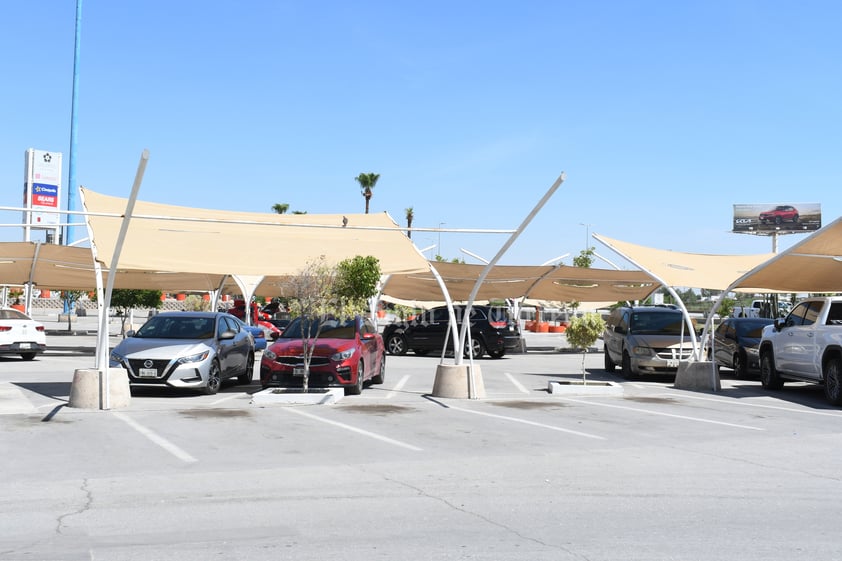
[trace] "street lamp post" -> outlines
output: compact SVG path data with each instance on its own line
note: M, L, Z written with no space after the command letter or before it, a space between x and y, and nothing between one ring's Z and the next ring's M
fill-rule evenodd
M586 238L585 251L587 251L589 246L589 228L594 224L579 223L580 226L584 226L586 230Z
M444 258L441 247L441 227L447 223L441 222L440 221L438 228L439 229L438 234L438 254L443 260Z

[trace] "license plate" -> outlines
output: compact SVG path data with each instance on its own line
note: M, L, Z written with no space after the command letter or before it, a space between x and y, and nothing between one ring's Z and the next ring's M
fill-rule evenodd
M31 344L29 343L19 343L19 348L22 349L29 349L31 348Z
M302 367L294 367L293 370L293 376L298 376L303 377L305 373L305 369Z
M139 377L148 378L150 378L157 377L158 373L156 369L142 368L139 371Z
M679 364L679 360L675 359L667 359L666 364L667 367L672 368L678 368Z

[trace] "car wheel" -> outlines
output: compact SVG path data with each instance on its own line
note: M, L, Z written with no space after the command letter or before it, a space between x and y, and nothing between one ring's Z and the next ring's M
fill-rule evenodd
M632 371L630 355L624 349L622 359L621 371L623 378L630 380L635 378L634 372Z
M253 379L254 367L254 363L255 359L253 354L250 353L249 355L244 373L238 376L238 382L244 385L251 384Z
M502 358L505 354L505 349L499 349L501 350L493 351L488 351L489 356L494 359L498 359Z
M365 366L362 360L358 361L357 374L357 379L355 384L351 386L347 386L345 389L345 395L360 395L362 391L364 382L365 371L364 366Z
M733 357L733 368L735 377L740 378L745 378L747 375L747 358L740 352L736 352Z
M395 355L405 355L407 351L407 346L405 337L401 334L396 334L389 336L389 337L386 343L386 346L389 353Z
M21 355L22 359L26 361L30 361L34 359L36 355L36 353L21 353Z
M374 376L373 376L371 380L372 384L383 384L385 379L385 369L386 357L384 352L380 359L380 367L378 373Z
M211 364L206 385L203 389L204 395L215 395L219 390L221 386L221 371L218 363L215 359Z
M783 382L775 368L773 355L771 351L766 351L761 354L760 365L760 378L761 384L765 389L774 390L780 390L783 386Z
M612 360L606 348L604 352L604 371L610 373L615 371L616 365Z
M800 218L798 214L795 214L793 218L793 223L798 223Z
M775 223L776 225L780 225L782 222L782 220L780 216L776 216L775 219Z
M465 358L469 358L471 351L474 359L478 359L482 357L485 352L485 348L483 343L480 339L472 338L470 342L466 344L464 355Z
M826 400L833 405L842 405L842 361L838 358L830 358L825 365L824 385Z

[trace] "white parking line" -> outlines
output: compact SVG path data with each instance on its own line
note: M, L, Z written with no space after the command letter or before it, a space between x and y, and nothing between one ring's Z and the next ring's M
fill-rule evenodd
M578 403L595 406L612 408L638 412L649 414L705 423L759 431L764 431L765 429L757 427L736 424L695 417L686 416L667 413L649 410L610 404L593 401L568 398L558 398L558 400Z
M114 416L127 424L151 441L181 460L188 463L197 462L197 460L186 452L162 437L138 423L129 417L121 413L115 412L111 412Z
M296 408L285 408L284 410L297 414L304 417L334 426L391 444L414 451L422 451L421 448L408 444L368 431L361 429L342 423L307 413Z
M397 392L401 390L406 384L411 377L408 375L404 375L398 382L386 395L387 399L395 396Z
M521 393L527 394L531 393L521 384L509 373L505 373L505 375L509 380Z
M605 437L568 429L556 426L544 424L513 417L494 414L481 411L460 408L449 405L447 405L448 409L484 416L535 426L556 431L599 440L605 440Z
M737 405L742 406L776 410L822 416L828 416L842 418L842 411L830 412L832 411L818 411L778 406L753 403L724 398L709 398L694 396L682 395L681 398L709 401ZM675 397L676 394L660 394L664 396Z
M230 400L235 399L243 398L244 396L248 397L248 394L245 392L241 393L231 394L227 396L212 402L208 405L212 406L220 404Z

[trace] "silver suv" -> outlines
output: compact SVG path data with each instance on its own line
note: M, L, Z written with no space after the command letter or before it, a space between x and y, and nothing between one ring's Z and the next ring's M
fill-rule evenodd
M663 306L649 307L621 307L612 311L606 323L606 328L603 335L604 345L604 370L612 373L617 365L621 365L621 375L629 380L643 373L676 373L680 361L689 359L693 351L691 335L688 331L682 312L675 308ZM694 330L698 333L698 326L693 322Z

